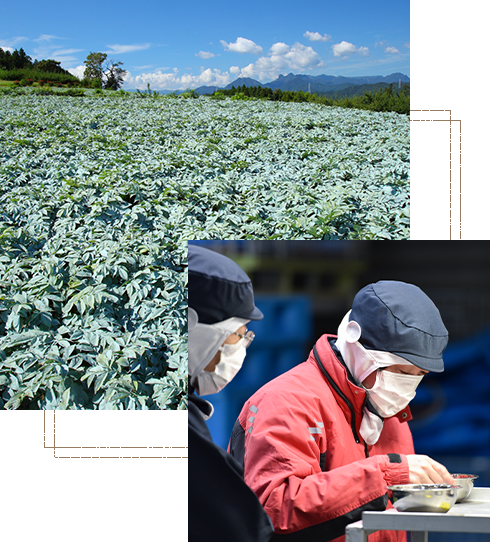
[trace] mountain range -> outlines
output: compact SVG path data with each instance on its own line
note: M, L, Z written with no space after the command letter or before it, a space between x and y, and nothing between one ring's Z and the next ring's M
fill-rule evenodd
M240 86L253 87L267 87L273 90L278 89L282 91L302 91L324 95L342 91L348 88L363 85L368 85L385 86L377 84L385 83L385 85L402 83L409 84L411 79L402 73L394 73L387 76L370 76L350 77L326 75L321 75L315 76L289 73L287 76L281 75L275 80L264 84L250 78L239 78L234 81L225 87L209 86L204 86L198 87L195 91L200 94L211 94L218 90L236 88Z

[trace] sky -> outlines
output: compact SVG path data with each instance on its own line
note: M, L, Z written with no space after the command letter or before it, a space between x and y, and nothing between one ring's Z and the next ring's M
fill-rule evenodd
M61 62L61 66L79 77L83 75L84 61L90 52L104 52L127 71L124 87L146 89L148 82L154 90L172 90L210 86L225 86L239 77L250 77L264 83L274 80L281 74L340 75L344 76L387 75L398 71L410 77L410 0L352 0L344 2L326 0L305 2L286 0L235 2L202 1L110 0L87 0L82 2L22 0L22 13L18 2L2 2L0 8L0 48L12 50L22 48L33 59L53 59Z

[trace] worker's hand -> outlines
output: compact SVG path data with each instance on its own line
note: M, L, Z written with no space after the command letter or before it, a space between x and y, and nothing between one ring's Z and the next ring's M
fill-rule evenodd
M439 484L445 483L450 484L454 484L455 482L445 467L436 461L425 455L407 455L409 469L410 483L422 484L426 483Z

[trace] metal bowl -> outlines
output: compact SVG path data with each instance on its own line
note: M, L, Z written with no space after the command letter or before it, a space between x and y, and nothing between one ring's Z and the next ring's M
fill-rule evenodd
M460 502L466 499L472 491L475 479L478 478L478 475L458 474L450 474L455 480L457 484L461 486L461 488L458 492L457 498L456 502Z
M453 506L456 501L458 493L459 485L438 484L408 484L406 485L400 485L388 486L388 495L393 505L398 511L407 512L411 511L426 512L438 512L442 513L446 512Z

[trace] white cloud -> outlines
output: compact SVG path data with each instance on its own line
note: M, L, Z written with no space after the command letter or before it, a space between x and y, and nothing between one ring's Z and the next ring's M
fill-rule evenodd
M240 76L245 77L258 78L262 80L267 79L274 78L282 72L288 70L288 62L284 56L274 55L268 57L262 57L257 60L257 62L250 64L241 70Z
M69 68L68 71L73 75L79 78L79 79L83 79L84 69L85 71L86 66L84 65L80 65L75 68Z
M241 70L240 69L238 66L233 66L228 70L233 74L239 74Z
M51 55L49 58L61 63L62 66L65 66L65 69L67 69L67 66L72 65L77 62L79 62L79 58L75 56L69 56Z
M319 33L317 32L313 32L307 31L304 33L304 37L311 41L328 41L333 37L325 33L323 36Z
M404 44L405 47L409 49L410 49L410 43L408 42Z
M22 36L18 36L10 39L4 40L0 40L0 48L4 50L5 51L9 50L7 51L13 52L19 42L28 41L28 38Z
M75 54L84 50L72 48L70 49L63 49L59 48L59 45L51 44L50 39L64 39L53 36L44 35L35 40L40 44L34 50L33 58L40 60L43 59L52 59L62 63L62 66L66 69L73 67L74 63L80 62L79 56Z
M303 72L326 66L325 64L314 50L310 47L297 43L291 46L281 42L272 45L267 56L262 56L254 63L250 64L241 70L240 77L250 77L263 81L275 79L280 74L286 72L302 71Z
M386 44L386 41L384 40L382 40L375 43L375 48L382 47Z
M147 43L146 44L124 45L115 44L113 45L108 45L109 50L104 52L108 54L120 54L137 51L149 49L151 44Z
M317 53L310 47L305 46L299 43L295 43L287 54L285 54L285 58L290 62L292 69L311 69L320 67L324 65Z
M228 72L222 72L217 69L212 70L209 68L203 71L198 75L187 74L179 75L178 69L175 67L171 73L164 73L161 71L146 73L134 77L128 72L125 78L125 87L135 87L141 89L147 89L147 83L150 83L151 88L157 90L184 90L187 88L196 88L203 85L220 87L225 86L231 81L230 76Z
M273 55L283 55L287 54L290 50L290 48L287 44L280 42L273 44L271 48L270 49L270 54Z
M385 53L391 53L393 54L400 53L400 51L394 47L389 46L391 47L385 47Z
M83 49L58 49L60 50L56 50L51 54L55 54L59 56L71 55L72 54L83 51Z
M347 58L351 55L355 54L359 54L361 56L367 56L369 53L369 49L366 47L357 47L353 44L345 41L340 42L342 43L332 45L332 49L335 57Z
M207 59L215 57L215 56L213 53L204 51L198 51L200 52L194 55L203 59Z
M58 37L60 36L48 35L45 34L41 35L37 38L32 41L41 42L48 42L57 39L66 39L68 38Z
M342 41L342 42L338 44L334 44L332 47L334 54L334 56L340 57L344 57L349 55L354 54L358 51L357 50L356 46L351 43L344 41Z
M256 44L251 40L242 37L238 37L235 43L228 43L224 40L220 40L220 42L225 49L232 52L244 53L259 54L263 53L262 47Z
M195 80L202 84L209 85L212 83L216 84L221 72L218 73L214 72L209 68L205 70L204 70L197 79L193 76L190 76L193 78L193 82ZM228 77L227 81L228 79L229 81L229 75Z
M34 50L34 57L39 60L44 59L52 59L62 63L65 68L70 67L76 62L79 62L79 58L74 55L84 50L72 48L68 49L61 49L59 45L52 43L55 40L64 40L69 39L62 37L53 35L43 34L32 41L39 43L38 45Z
M240 71L239 75L240 77L244 77L257 78L257 76L260 78L262 77L260 75L258 76L258 71L255 65L256 64L251 63Z

